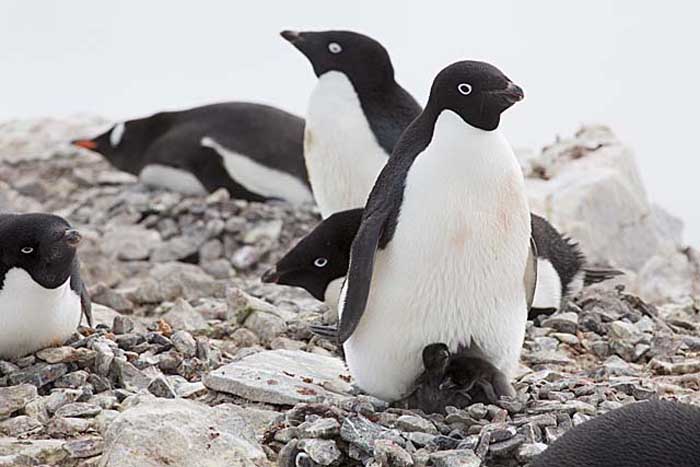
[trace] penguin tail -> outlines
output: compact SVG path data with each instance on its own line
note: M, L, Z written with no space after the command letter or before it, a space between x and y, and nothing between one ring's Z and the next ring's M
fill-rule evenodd
M620 270L609 268L583 267L584 277L584 285L587 286L597 283L605 281L617 276L624 275L624 272Z

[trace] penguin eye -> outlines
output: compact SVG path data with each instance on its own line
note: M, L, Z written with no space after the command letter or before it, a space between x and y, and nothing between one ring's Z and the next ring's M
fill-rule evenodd
M326 258L320 257L315 259L314 264L316 267L321 268L325 267L327 265L328 261Z
M331 53L336 54L342 52L342 46L339 44L335 42L330 42L328 45L328 49Z
M460 83L457 87L458 91L462 94L465 95L469 95L472 91L472 87L470 84L466 83Z
M26 254L31 254L34 250L34 248L27 246L24 247L20 249L21 253Z

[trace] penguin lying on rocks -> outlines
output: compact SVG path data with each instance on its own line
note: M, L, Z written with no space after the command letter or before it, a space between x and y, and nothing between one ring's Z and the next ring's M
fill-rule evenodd
M270 199L281 199L298 204L312 201L303 155L304 120L299 117L269 106L239 102L231 102L208 105L181 111L157 113L149 117L118 123L106 132L94 138L73 141L73 145L100 153L116 168L138 176L144 184L190 194L198 195L224 188L235 198L251 201L264 201Z
M81 279L76 249L81 240L81 234L59 216L38 213L34 214L0 214L0 359L9 359L19 357L48 346L61 345L78 327L83 314L88 324L92 326L91 303L85 285Z
M333 214L318 225L261 277L263 282L299 287L303 288L318 300L323 301L334 309L337 305L341 286L347 272L351 245L362 218L362 209L353 209ZM579 292L583 286L606 280L623 273L614 269L596 268L586 266L585 258L577 244L561 234L545 219L532 213L531 218L532 237L537 248L538 277L533 305L529 313L530 320L541 314L550 314L558 310L568 298Z

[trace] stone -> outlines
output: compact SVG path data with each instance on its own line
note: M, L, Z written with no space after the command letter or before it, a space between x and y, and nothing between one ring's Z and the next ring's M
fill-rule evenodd
M41 422L29 416L21 415L16 417L0 422L0 433L6 436L10 436L14 437L21 436L40 431L43 427Z
M85 439L71 440L66 442L63 446L63 448L71 459L79 459L88 458L100 455L103 451L104 445L102 438L83 438Z
M134 322L129 318L125 316L116 316L113 321L112 330L113 333L119 335L130 333L134 330L135 326Z
M102 411L101 407L89 403L79 402L67 404L58 409L55 414L58 417L93 417L97 415Z
M109 426L104 435L104 449L100 463L100 467L155 467L165 465L222 465L253 466L267 461L265 453L256 440L254 432L242 418L225 406L211 408L203 404L183 399L156 399L151 396L144 399L120 414Z
M326 466L330 465L340 458L342 454L336 445L335 441L331 440L317 439L301 439L298 444L298 448L306 452L313 461L321 465Z
M72 389L80 388L85 385L88 379L89 375L85 370L79 370L74 372L66 374L57 379L54 383L54 388L74 388Z
M164 398L172 399L176 397L175 391L171 385L166 378L160 376L155 378L149 383L148 388L149 392L157 397Z
M55 389L46 399L46 407L49 413L53 414L62 407L67 404L75 402L82 395L82 391L74 389Z
M150 256L152 261L157 262L167 262L183 260L198 253L199 248L201 245L200 241L192 237L174 237L164 242L159 243L154 249Z
M414 462L410 454L404 449L391 440L380 440L375 441L374 448L374 457L379 461L380 465L384 465L400 467L406 467L414 465Z
M429 421L417 416L407 415L403 415L398 418L396 424L397 428L405 432L421 432L433 434L438 434L438 430L435 428L434 424Z
M110 372L119 386L126 389L134 392L139 390L147 388L150 382L150 378L140 370L126 360L118 359L114 359L111 366Z
M310 423L302 429L300 425L299 429L300 433L298 434L303 438L331 438L337 436L340 431L340 424L335 418L322 418Z
M208 328L207 320L185 300L181 298L178 298L168 312L163 315L162 319L168 322L173 329L188 331L195 331Z
M518 449L516 453L516 459L519 461L524 463L532 461L535 457L542 453L547 447L547 445L543 443L529 443L527 444L522 444Z
M232 394L254 401L283 405L292 405L302 402L316 402L328 399L337 400L346 398L351 390L348 373L341 359L313 354L301 351L275 350L257 353L214 370L204 377L203 382L209 389Z
M0 437L0 459L5 456L22 456L26 459L31 459L37 462L37 464L56 465L60 465L68 456L67 452L63 449L64 440L21 440L14 437Z
M57 417L52 418L47 427L47 433L52 437L73 437L83 433L94 430L94 423L92 419L88 418L79 418Z
M472 450L449 450L445 451L436 452L430 455L430 460L432 461L432 465L436 467L479 467L481 464L481 460Z
M62 347L53 347L42 349L36 353L37 358L51 364L57 363L82 362L90 361L94 357L94 353L88 349L81 348L77 349L69 346L64 346Z
M189 332L182 330L176 332L171 336L171 340L176 350L182 354L185 358L193 358L196 354L197 345L195 340Z
M138 226L119 226L119 228L114 228L105 232L100 241L100 247L106 256L126 261L131 261L144 260L148 258L153 250L161 245L162 241L160 234L155 230L148 229Z
M67 373L68 368L66 364L62 363L54 364L38 363L13 374L9 378L10 383L14 385L23 384L27 383L40 388L48 384L53 382L62 376Z
M283 221L278 219L272 221L260 223L247 231L243 237L243 241L248 244L254 245L266 240L268 241L272 240L274 241L279 238L283 225Z
M396 430L389 430L377 424L373 423L363 416L353 416L345 417L342 422L340 431L340 435L342 439L357 446L359 448L367 453L372 453L375 442L380 439L385 439L395 441L403 440L400 435Z
M562 333L575 334L578 327L578 314L574 312L564 312L555 314L543 320L542 326L546 327L550 327Z
M248 245L238 248L231 258L231 264L238 270L245 270L249 269L258 263L260 259L261 253L258 248Z
M0 387L0 421L10 416L15 412L22 410L29 402L38 397L38 392L35 386L27 384L16 385L18 386L4 387Z

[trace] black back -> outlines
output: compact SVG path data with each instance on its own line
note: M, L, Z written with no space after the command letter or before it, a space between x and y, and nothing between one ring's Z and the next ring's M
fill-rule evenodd
M312 65L315 73L319 77L330 71L337 71L346 75L351 82L359 98L364 113L377 142L390 155L402 132L421 111L421 107L410 94L395 81L393 67L388 52L379 42L367 36L351 31L339 31L306 32L283 31L282 35L306 56Z
M120 142L115 148L109 139L114 127L90 141L96 143L95 151L100 153L119 169L137 175L146 165L156 163L190 171L203 163L199 159L217 155L213 150L201 146L202 137L208 136L230 150L246 156L263 165L288 173L308 183L303 154L304 121L299 117L273 107L252 103L230 102L203 106L181 111L161 112L148 117L124 122L125 128Z
M304 288L318 300L323 301L329 283L346 275L351 245L361 221L362 210L361 208L334 213L320 223L277 263L275 268L277 277L276 283Z
M531 214L531 218L532 236L537 248L537 256L549 260L559 276L562 284L562 296L566 296L570 292L569 287L576 274L580 272L585 263L585 258L578 245L569 238L561 234L545 219L535 214Z
M570 430L553 443L546 451L535 459L531 466L537 467L693 467L700 464L700 408L691 405L667 401L650 401L631 404L590 420Z

